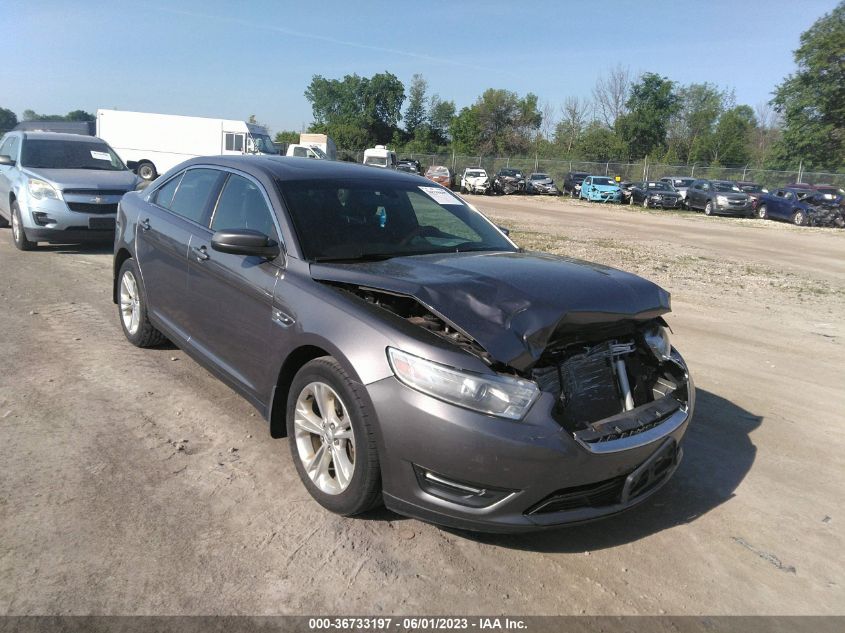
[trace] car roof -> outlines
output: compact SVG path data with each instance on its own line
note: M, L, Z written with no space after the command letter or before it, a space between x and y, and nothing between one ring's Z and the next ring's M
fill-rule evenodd
M97 137L71 133L64 133L44 131L19 131L24 139L59 140L75 142L104 143L103 140Z
M268 177L283 181L290 180L303 180L329 178L345 179L378 178L382 180L392 180L419 183L419 177L407 173L341 161L321 160L299 157L265 156L211 156L194 158L186 162L185 166L200 164L232 168L255 174L260 173Z

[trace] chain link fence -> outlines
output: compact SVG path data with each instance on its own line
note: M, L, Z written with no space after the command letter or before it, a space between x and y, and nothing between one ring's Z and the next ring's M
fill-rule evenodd
M482 167L491 175L506 167L517 168L525 173L540 172L549 174L559 186L568 172L573 171L585 172L594 175L618 176L623 180L658 179L665 176L676 176L753 182L772 188L795 182L802 182L814 184L832 184L845 189L845 173L806 172L799 169L791 170L771 170L759 169L748 166L736 167L719 167L699 165L675 165L642 161L632 163L615 161L600 162L522 157L491 157L448 154L402 154L398 157L419 160L424 170L433 165L447 166L456 176L455 182L459 183L463 170L470 167ZM364 151L338 150L338 156L341 160L362 163Z

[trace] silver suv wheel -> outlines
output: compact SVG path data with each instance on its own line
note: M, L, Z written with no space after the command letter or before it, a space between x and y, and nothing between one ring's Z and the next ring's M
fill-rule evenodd
M129 333L133 335L138 331L140 320L140 301L137 282L131 270L126 270L121 277L119 299L121 316L124 326Z

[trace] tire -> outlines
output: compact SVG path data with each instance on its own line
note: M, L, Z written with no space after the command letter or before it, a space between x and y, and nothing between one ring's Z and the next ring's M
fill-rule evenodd
M792 217L792 222L797 226L808 226L808 217L805 211L798 209L793 212Z
M761 204L757 209L757 217L763 220L769 220L769 210L765 204Z
M361 391L362 387L351 380L339 363L332 357L322 357L311 361L302 367L294 378L288 396L286 419L289 445L296 469L303 484L314 499L327 510L345 516L358 515L382 504L381 477L374 428L374 416ZM317 464L312 478L308 468L329 452L331 456ZM322 411L319 404L321 398L330 407L329 412ZM333 436L340 429L344 436L339 439ZM344 462L346 471L351 468L351 475L340 475L344 470ZM334 418L336 426L328 426Z
M707 216L712 216L713 214L713 206L711 201L707 201L707 202L704 208L704 214Z
M158 176L156 169L152 162L146 161L140 161L136 168L136 174L145 181L151 182Z
M633 193L629 196L628 201L629 206L634 206L635 204L634 196Z
M468 193L467 190L464 186L461 186L460 191L461 194L466 194Z
M647 194L643 199L642 206L647 209L649 208L649 202Z
M123 263L118 274L118 314L122 330L128 341L135 346L141 348L152 347L163 343L167 338L151 324L148 317L146 295L141 276L134 260L130 258Z
M11 202L12 228L12 236L14 244L20 251L30 251L37 248L37 242L29 241L26 237L22 222L20 209L16 200Z

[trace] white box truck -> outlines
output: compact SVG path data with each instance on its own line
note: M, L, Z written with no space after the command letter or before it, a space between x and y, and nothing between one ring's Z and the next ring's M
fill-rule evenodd
M300 140L298 144L289 144L286 149L286 156L293 156L320 159L337 160L337 150L336 145L332 139L325 134L309 133L300 133Z
M106 141L129 167L145 180L151 180L183 161L198 156L252 154L279 154L264 127L243 121L128 111L98 109L97 114L96 135Z

